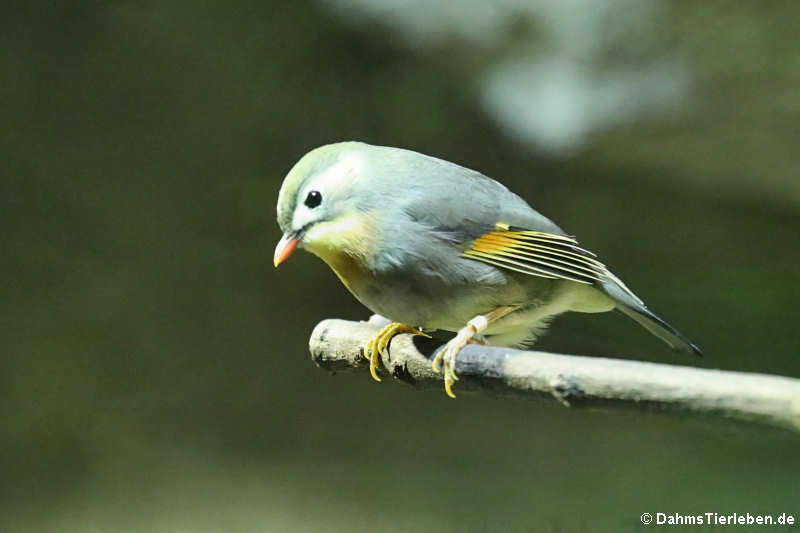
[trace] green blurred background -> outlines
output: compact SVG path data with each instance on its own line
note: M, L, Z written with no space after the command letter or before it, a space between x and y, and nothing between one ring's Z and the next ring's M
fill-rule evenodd
M0 24L1 176L0 530L7 531L647 531L638 521L642 512L800 513L800 437L789 432L680 415L567 409L550 402L495 400L464 393L457 401L360 374L330 376L311 363L306 342L314 324L326 317L361 319L369 316L320 260L302 253L275 271L270 260L280 234L274 220L277 192L284 175L303 153L323 143L350 139L411 148L475 168L504 182L594 250L656 310L706 350L703 361L680 357L622 315L570 315L558 320L538 347L552 351L604 355L800 377L796 303L799 276L800 51L797 2L581 1L423 2L419 0L256 2L127 1L4 2Z

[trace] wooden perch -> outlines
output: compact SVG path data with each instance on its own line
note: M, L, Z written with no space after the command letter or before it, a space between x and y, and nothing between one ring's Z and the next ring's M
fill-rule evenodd
M549 396L568 406L574 404L615 404L686 410L766 423L800 431L800 380L770 375L705 369L637 361L559 354L469 344L461 351L457 361L456 372L460 378L455 387L456 394L477 390L495 395L532 396ZM311 356L317 365L329 371L367 370L368 363L360 350L380 328L372 323L328 319L318 324L310 339ZM427 339L402 333L394 338L383 361L385 382L388 375L419 388L443 388L442 376L432 371L430 361L416 346L432 343Z

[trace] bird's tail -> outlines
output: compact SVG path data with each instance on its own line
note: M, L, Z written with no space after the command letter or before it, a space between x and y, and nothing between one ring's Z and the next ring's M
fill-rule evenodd
M640 299L627 288L621 280L609 272L609 279L602 282L602 290L616 302L616 308L648 330L652 334L658 337L674 349L683 352L702 356L702 351L686 337L666 322L650 311Z

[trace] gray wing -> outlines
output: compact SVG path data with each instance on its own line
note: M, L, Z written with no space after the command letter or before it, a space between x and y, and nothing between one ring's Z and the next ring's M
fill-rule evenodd
M545 278L562 279L592 285L615 301L618 309L676 349L700 355L700 350L684 336L648 309L643 302L597 259L594 254L580 247L576 239L565 232L553 222L533 209L521 198L499 183L477 172L443 160L404 150L377 148L381 153L380 183L372 189L377 193L393 200L390 204L395 216L410 221L413 231L423 231L442 268L448 262L441 248L430 243L443 243L451 250L455 247L462 257L497 268ZM406 237L395 242L410 242L416 239ZM396 195L397 188L404 188L405 194Z
M424 247L426 261L439 252L452 259L454 252L465 258L506 270L551 279L567 279L582 283L594 283L600 280L604 268L591 253L579 247L576 241L550 220L533 209L521 198L499 183L475 171L438 159L398 149L384 149L376 175L380 176L370 188L371 192L390 200L385 208L391 211L390 220L404 221L389 231L392 236L381 240L393 243L395 250L385 250L384 258L395 254L414 255L415 249L397 250L401 246ZM413 228L413 235L395 234L399 229ZM374 197L370 202L373 206L378 199Z

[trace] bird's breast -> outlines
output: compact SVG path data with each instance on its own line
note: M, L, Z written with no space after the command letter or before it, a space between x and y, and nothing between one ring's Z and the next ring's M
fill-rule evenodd
M370 272L368 266L371 262L377 238L375 215L371 212L359 212L344 216L332 221L317 224L305 235L303 246L326 262L350 291L358 297L369 280Z

